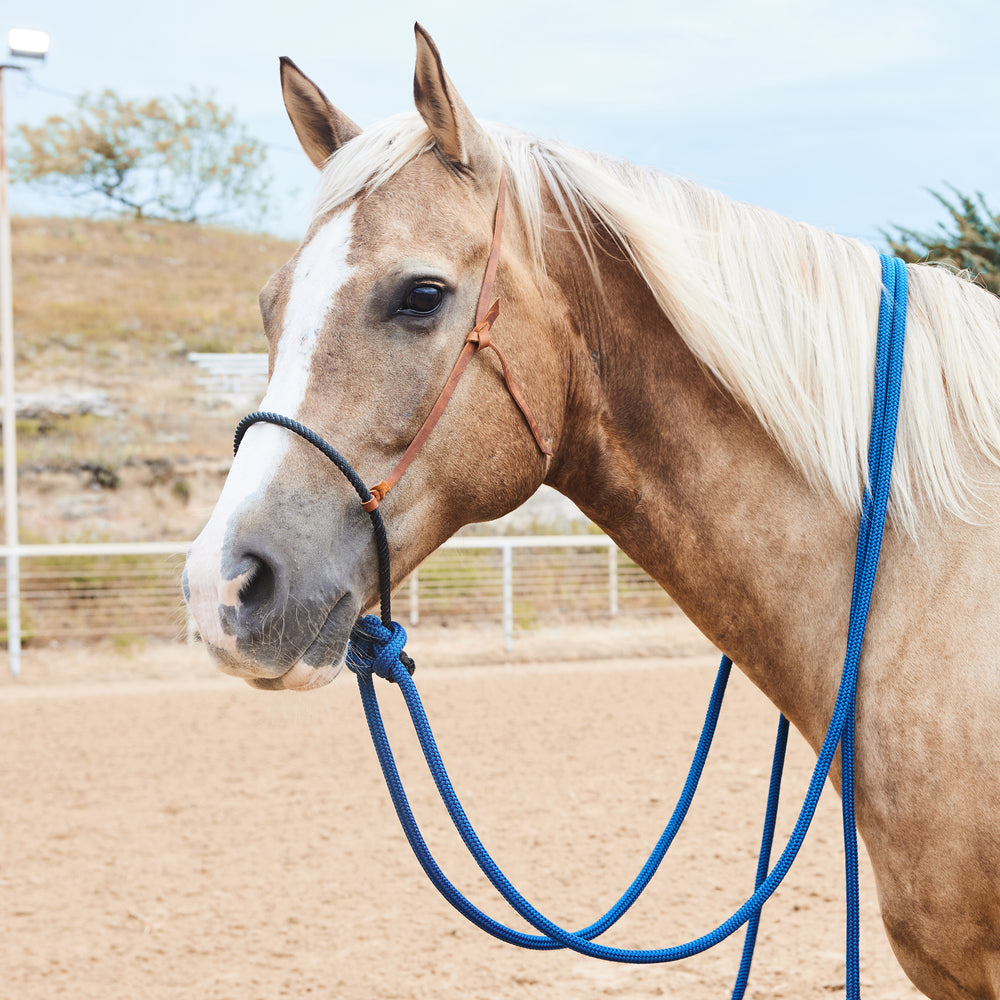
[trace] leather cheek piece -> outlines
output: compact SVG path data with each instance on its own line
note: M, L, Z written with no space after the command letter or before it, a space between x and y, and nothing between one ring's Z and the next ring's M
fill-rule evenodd
M518 407L542 454L549 458L553 456L541 433L533 414L516 384L506 358L491 338L491 329L500 313L499 299L491 301L498 264L506 201L506 171L501 172L493 239L477 307L476 322L438 398L418 432L388 477L370 489L371 499L362 502L363 509L370 512L376 509L385 496L399 480L419 453L449 402L473 354L488 348L496 353L500 361L506 386L513 400Z

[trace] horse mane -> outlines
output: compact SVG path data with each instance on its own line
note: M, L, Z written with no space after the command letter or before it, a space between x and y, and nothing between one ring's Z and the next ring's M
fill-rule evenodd
M848 509L858 510L866 479L881 272L877 252L868 245L734 200L698 184L484 122L506 164L513 202L535 248L537 265L544 268L543 185L551 192L596 274L597 248L609 235L629 257L694 355L757 418L813 486L830 492ZM915 534L920 510L975 520L986 516L976 482L995 477L1000 452L1000 301L968 280L940 267L910 264L908 324L890 516L905 531ZM315 204L319 214L382 184L434 144L430 134L415 112L378 122L334 153L324 170Z

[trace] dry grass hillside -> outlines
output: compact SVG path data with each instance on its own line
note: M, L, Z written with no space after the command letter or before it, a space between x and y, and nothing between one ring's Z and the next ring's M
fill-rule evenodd
M26 218L13 220L14 311L17 393L100 391L106 393L113 414L36 415L18 420L22 539L27 540L191 538L217 493L228 462L233 420L254 401L208 394L197 383L198 370L187 360L188 351L263 351L264 343L257 307L257 293L270 274L293 253L294 244L270 236L181 224L136 221Z
M256 296L265 279L293 252L295 244L269 236L186 224L124 220L15 219L14 224L15 325L19 335L18 354L19 376L44 375L48 369L78 371L81 363L96 376L128 366L135 373L152 373L172 364L182 364L187 351L228 351L261 350L262 342Z
M189 540L199 531L219 493L230 462L232 434L237 420L260 401L259 394L236 395L207 391L197 380L203 374L187 358L189 352L264 351L265 345L257 305L258 291L273 271L291 256L295 244L272 237L216 228L147 221L24 218L13 221L17 392L22 393L99 391L106 394L112 414L31 415L18 419L22 541ZM543 491L520 513L507 520L502 530L566 531L584 528L574 507L550 491Z

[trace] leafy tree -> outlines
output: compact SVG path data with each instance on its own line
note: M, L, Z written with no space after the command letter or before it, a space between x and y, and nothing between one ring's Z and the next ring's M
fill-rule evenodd
M94 97L82 95L71 114L50 116L41 127L16 126L20 141L12 156L14 180L47 185L64 194L81 199L92 210L107 206L140 217L190 222L223 221L228 218L252 216L259 221L267 210L266 192L271 178L266 166L266 150L228 110L194 93L187 97L157 98L141 103L123 99L110 89Z
M954 201L934 191L930 192L950 215L950 224L938 223L938 232L927 234L896 226L896 235L884 231L893 253L908 262L927 260L944 262L972 273L978 282L995 294L1000 295L1000 216L991 211L981 193L971 197L949 186Z

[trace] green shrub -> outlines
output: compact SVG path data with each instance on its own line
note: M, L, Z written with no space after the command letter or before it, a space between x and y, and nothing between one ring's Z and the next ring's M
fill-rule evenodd
M995 294L1000 295L1000 216L993 213L980 192L973 197L948 186L954 201L935 191L929 192L948 212L951 221L938 223L938 232L923 233L894 225L895 234L884 232L893 253L909 263L923 261L938 261L970 272L976 281Z

